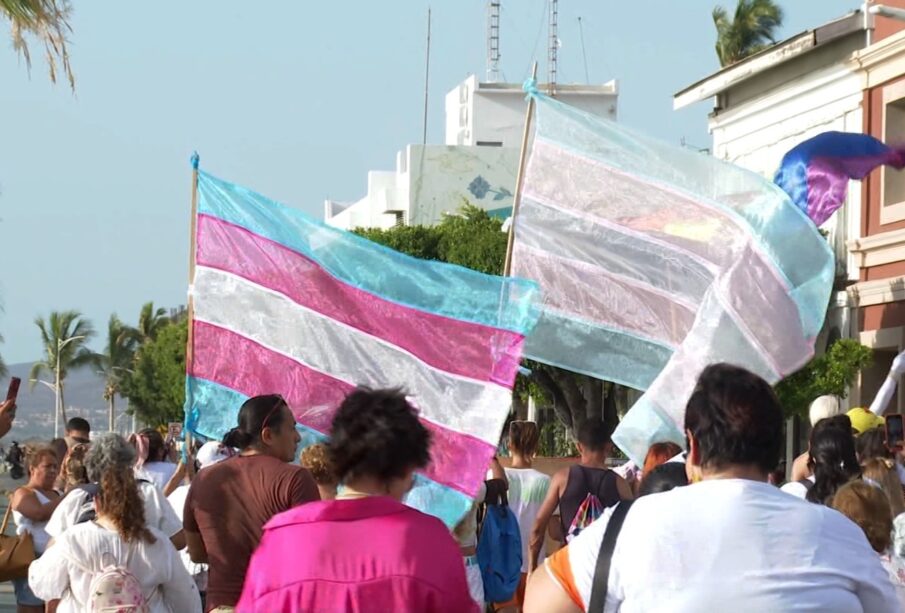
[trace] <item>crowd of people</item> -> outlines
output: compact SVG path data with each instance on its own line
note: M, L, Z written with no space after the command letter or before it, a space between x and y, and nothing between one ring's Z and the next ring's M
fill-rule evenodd
M402 391L358 389L348 395L335 414L329 441L298 451L300 438L290 406L280 395L253 396L240 407L236 427L223 438L180 452L157 430L145 429L126 439L112 432L91 436L89 423L78 417L68 422L66 437L27 450L27 482L12 494L10 506L18 535L31 535L35 557L26 576L13 580L21 612L127 610L158 612L395 611L457 612L704 611L905 611L905 475L898 447L887 445L881 417L894 394L898 361L878 404L844 413L838 398L820 398L811 405L812 428L807 451L791 465L791 479L780 488L775 476L783 444L783 412L771 387L756 374L722 363L702 371L685 411L685 446L667 440L652 445L643 464L609 468L612 446L607 426L590 419L577 428L578 461L548 476L534 467L541 432L533 421L511 421L506 432L507 467L494 458L472 508L454 528L405 504L417 472L429 464L431 435ZM516 523L520 549L511 596L492 603L482 584L480 503L499 504L501 494ZM8 432L14 407L0 404L0 435Z

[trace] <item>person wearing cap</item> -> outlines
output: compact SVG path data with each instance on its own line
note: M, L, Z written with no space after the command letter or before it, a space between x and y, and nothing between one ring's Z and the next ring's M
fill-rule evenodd
M856 434L860 435L875 428L883 427L885 423L885 419L880 415L876 414L869 409L864 407L855 407L845 414L850 418L852 427Z
M231 457L236 454L234 450L217 441L210 441L201 446L194 458L188 457L186 463L186 479L190 482L195 472L203 470ZM181 550L180 557L184 566L195 581L203 603L207 586L208 568L207 564L193 562L187 550ZM170 504L181 522L183 522L185 502L191 483L184 483L176 488L167 498Z

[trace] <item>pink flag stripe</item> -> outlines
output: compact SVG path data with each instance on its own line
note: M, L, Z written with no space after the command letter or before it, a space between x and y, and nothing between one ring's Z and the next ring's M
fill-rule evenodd
M813 355L813 340L806 337L796 304L777 282L769 264L763 260L759 251L749 244L744 253L718 281L724 308L732 313L739 328L754 346L758 347L780 378L793 373Z
M284 295L296 303L404 349L429 365L444 371L478 380L511 387L517 372L523 336L515 332L459 320L419 310L390 301L338 280L309 258L280 244L224 220L202 214L198 216L197 264L229 272Z
M292 409L298 423L329 435L333 416L347 393L354 389L354 385L315 370L230 331L201 321L194 323L194 358L190 375L213 382L249 396L277 393L282 393ZM469 435L453 431L422 417L421 422L432 433L431 463L423 472L430 479L473 497L484 478L490 459L495 452L494 446Z
M612 223L694 254L706 261L719 266L735 258L728 248L743 243L746 232L730 214L710 204L696 200L686 194L644 178L631 175L602 162L575 153L543 139L537 139L533 147L526 183L525 195L544 203L557 203L560 207L593 216L601 222ZM563 185L568 185L570 189L563 191Z
M669 295L641 282L612 274L602 267L563 257L516 242L514 252L518 274L538 282L544 290L544 304L566 314L643 338L674 347L681 343L693 325L696 306L692 308Z
M720 270L716 286L723 304L736 320L739 329L754 346L760 349L778 376L792 373L810 353L801 326L798 309L789 297L789 282L759 245L749 240L746 224L733 215L702 199L696 199L675 189L627 173L602 162L573 153L550 142L539 139L535 143L529 168L530 189L524 189L523 196L547 206L558 207L574 215L590 217L602 225L610 224L624 228L627 233L638 235L639 240L666 244L704 259ZM668 208L672 218L683 220L681 224L665 225L659 213ZM574 181L562 182L562 176L577 177ZM531 276L517 267L518 274Z

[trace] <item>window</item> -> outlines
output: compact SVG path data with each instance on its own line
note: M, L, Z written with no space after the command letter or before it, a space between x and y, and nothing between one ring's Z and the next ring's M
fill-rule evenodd
M498 141L480 141L480 140L476 142L477 147L478 146L499 147L503 147L503 143Z
M883 141L889 143L900 143L905 142L905 82L898 82L883 88L883 122L882 129ZM905 220L905 172L899 171L889 167L883 166L881 172L881 196L880 219L881 224L891 223L896 221Z

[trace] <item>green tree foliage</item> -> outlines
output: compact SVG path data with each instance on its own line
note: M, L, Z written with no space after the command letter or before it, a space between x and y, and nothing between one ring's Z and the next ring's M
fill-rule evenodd
M713 11L712 16L717 32L716 51L722 67L728 66L738 62L762 50L775 43L775 32L782 25L783 15L782 9L772 0L738 0L734 17L730 20L728 12L722 7L716 7Z
M165 308L155 308L153 302L147 302L142 306L137 325L134 329L135 335L140 343L143 344L156 338L158 333L171 322Z
M555 420L544 424L540 429L540 433L538 449L538 455L546 457L573 457L578 455L578 451L573 438L570 434L569 431L561 421Z
M131 373L124 377L121 383L122 395L128 399L131 410L136 412L143 422L151 426L160 426L172 421L183 421L184 417L187 328L187 320L183 318L178 321L167 324L158 331L156 339L146 342L137 353Z
M870 365L872 360L872 353L870 349L851 339L839 339L824 354L813 359L802 369L786 378L775 386L777 394L787 416L806 416L810 403L819 396L831 394L844 398L847 394L848 389L862 369Z
M355 232L371 241L388 247L392 249L421 259L434 260L440 260L439 250L440 234L435 226L400 226L389 229L358 228Z
M506 235L501 229L502 221L489 216L487 212L465 201L458 215L447 215L437 226L400 226L389 229L357 229L356 233L370 240L395 250L421 259L436 260L455 264L490 274L501 274L506 250Z

